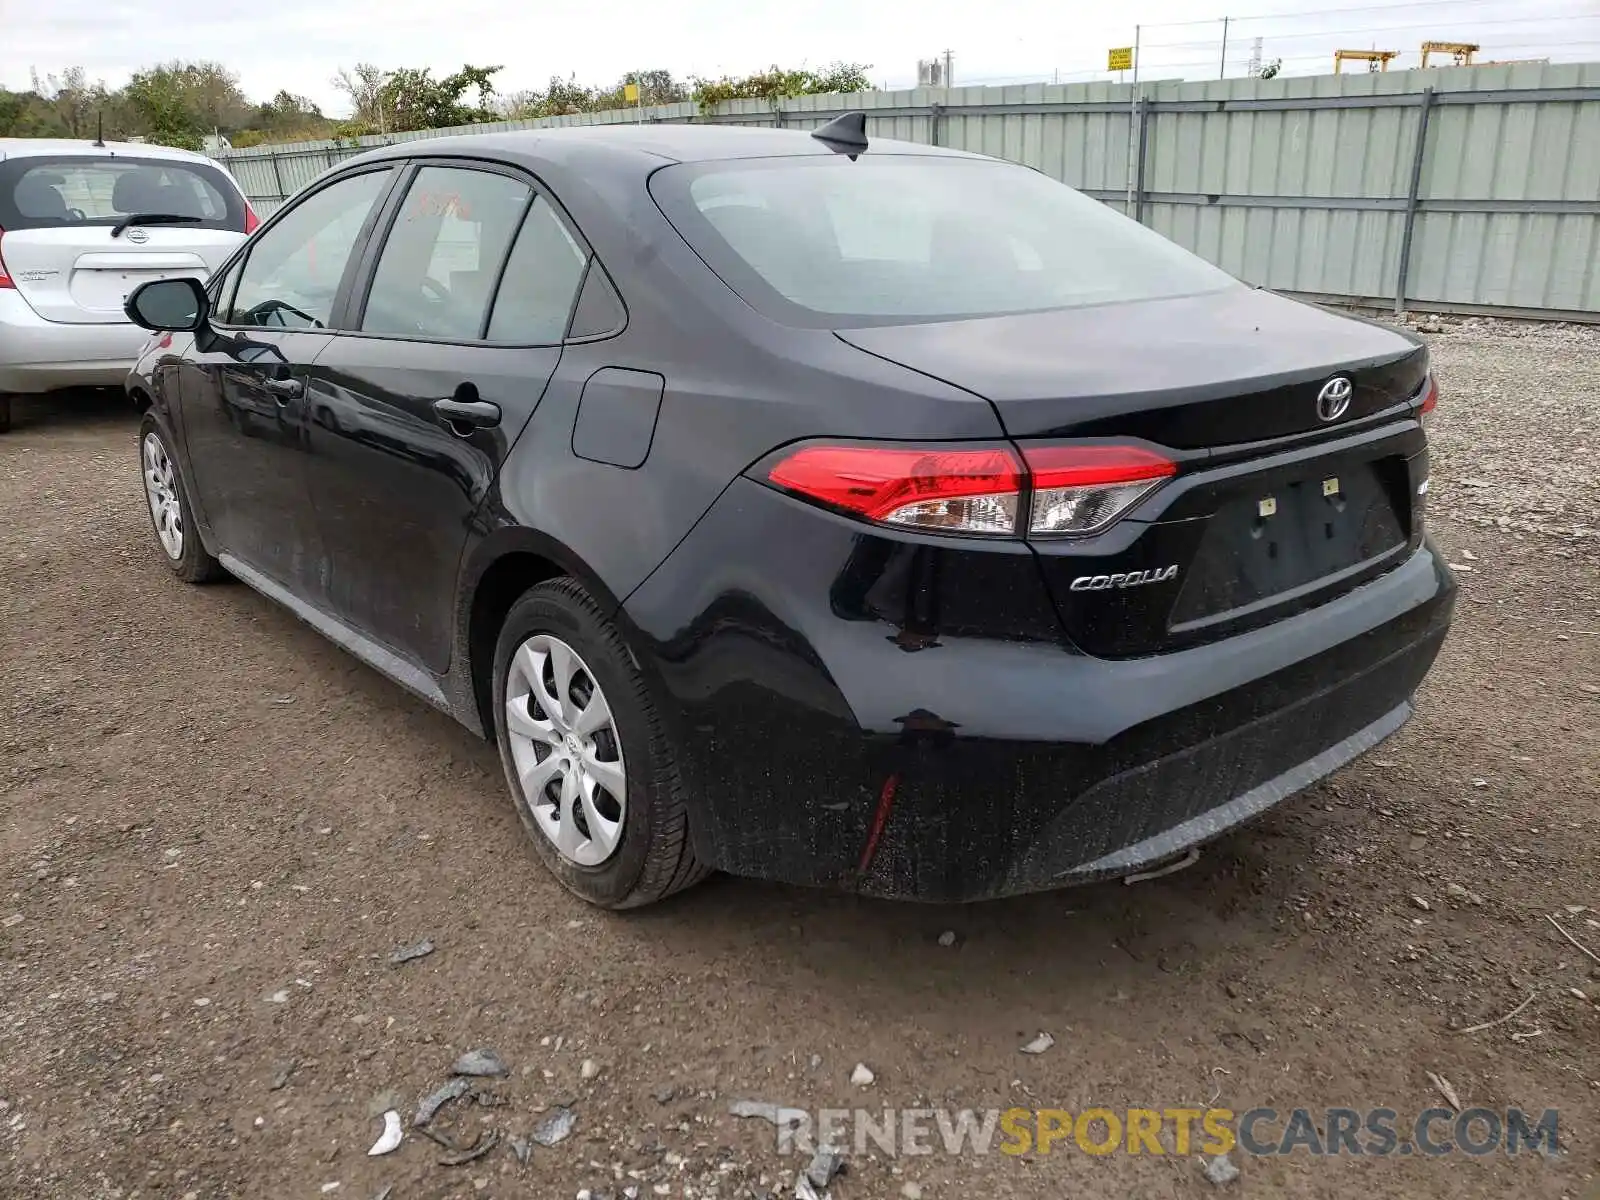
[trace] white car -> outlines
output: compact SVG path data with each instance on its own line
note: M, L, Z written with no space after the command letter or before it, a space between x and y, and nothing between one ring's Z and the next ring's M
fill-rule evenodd
M207 278L258 223L236 182L218 163L199 154L154 145L63 140L0 138L0 433L10 428L12 396L80 386L119 386L150 337L126 319L123 300L140 283L169 276Z

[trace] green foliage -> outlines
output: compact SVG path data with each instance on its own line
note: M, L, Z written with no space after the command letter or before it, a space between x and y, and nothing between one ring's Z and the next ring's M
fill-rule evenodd
M742 77L724 76L717 80L693 79L693 97L704 110L724 100L758 98L772 101L800 95L857 92L871 89L866 73L868 65L837 62L819 70L801 69L789 70L774 66L765 71Z
M1282 64L1282 59L1276 59L1271 62L1263 65L1259 70L1256 78L1265 79L1273 79L1279 74Z
M378 94L378 116L381 130L399 132L453 127L499 119L492 107L494 89L492 78L502 67L476 67L467 64L459 71L435 81L429 69L404 68L387 76ZM464 104L463 97L474 89L479 97L476 105Z
M675 103L689 98L688 90L666 70L658 69L625 73L612 87L592 88L578 83L574 77L552 77L546 89L522 91L503 97L499 112L505 119L522 120L631 107L636 103L646 106ZM639 101L627 101L625 89L628 84L637 84L640 90Z
M235 75L218 63L172 61L142 69L120 90L89 80L82 68L70 68L57 75L33 76L29 91L0 91L0 136L92 138L100 127L112 141L138 137L163 144L199 150L215 130L239 148L267 143L330 139L353 144L359 136L458 126L502 119L527 119L631 107L625 96L626 85L637 84L643 107L694 100L705 107L726 99L756 97L771 100L805 94L868 90L867 67L839 61L820 69L785 70L776 66L750 76L680 82L665 68L627 72L611 86L589 87L572 76L551 78L547 87L499 96L493 82L502 67L464 65L460 70L436 80L428 69L385 70L369 62L338 71L331 83L350 100L351 116L344 120L327 117L313 101L282 89L269 100L254 102L245 96Z
M168 68L160 67L135 73L123 92L123 98L130 115L148 142L196 151L203 148L203 140L209 129L203 124L201 115L191 103L193 97L186 96L181 78Z

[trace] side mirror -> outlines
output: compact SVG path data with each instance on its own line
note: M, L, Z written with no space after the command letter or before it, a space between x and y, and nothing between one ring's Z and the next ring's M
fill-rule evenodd
M140 285L129 295L124 305L125 314L136 325L155 332L190 332L198 330L206 324L208 313L208 300L202 284L197 279L185 277L150 281Z

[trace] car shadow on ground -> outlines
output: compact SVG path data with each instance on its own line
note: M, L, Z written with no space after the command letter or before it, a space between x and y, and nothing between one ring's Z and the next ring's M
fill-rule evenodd
M130 426L137 422L137 413L124 392L114 388L66 389L44 395L13 396L11 437L24 433L67 431L93 432L97 437L105 437L107 420L122 420Z

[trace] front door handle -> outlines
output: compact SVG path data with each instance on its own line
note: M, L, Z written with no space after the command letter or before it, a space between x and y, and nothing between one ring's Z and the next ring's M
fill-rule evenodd
M451 398L441 398L433 402L433 410L441 418L453 424L474 428L490 428L498 425L501 419L501 410L497 404L485 401L468 401Z
M261 386L276 399L278 403L284 404L303 395L305 390L304 380L300 378L268 378L261 380Z

